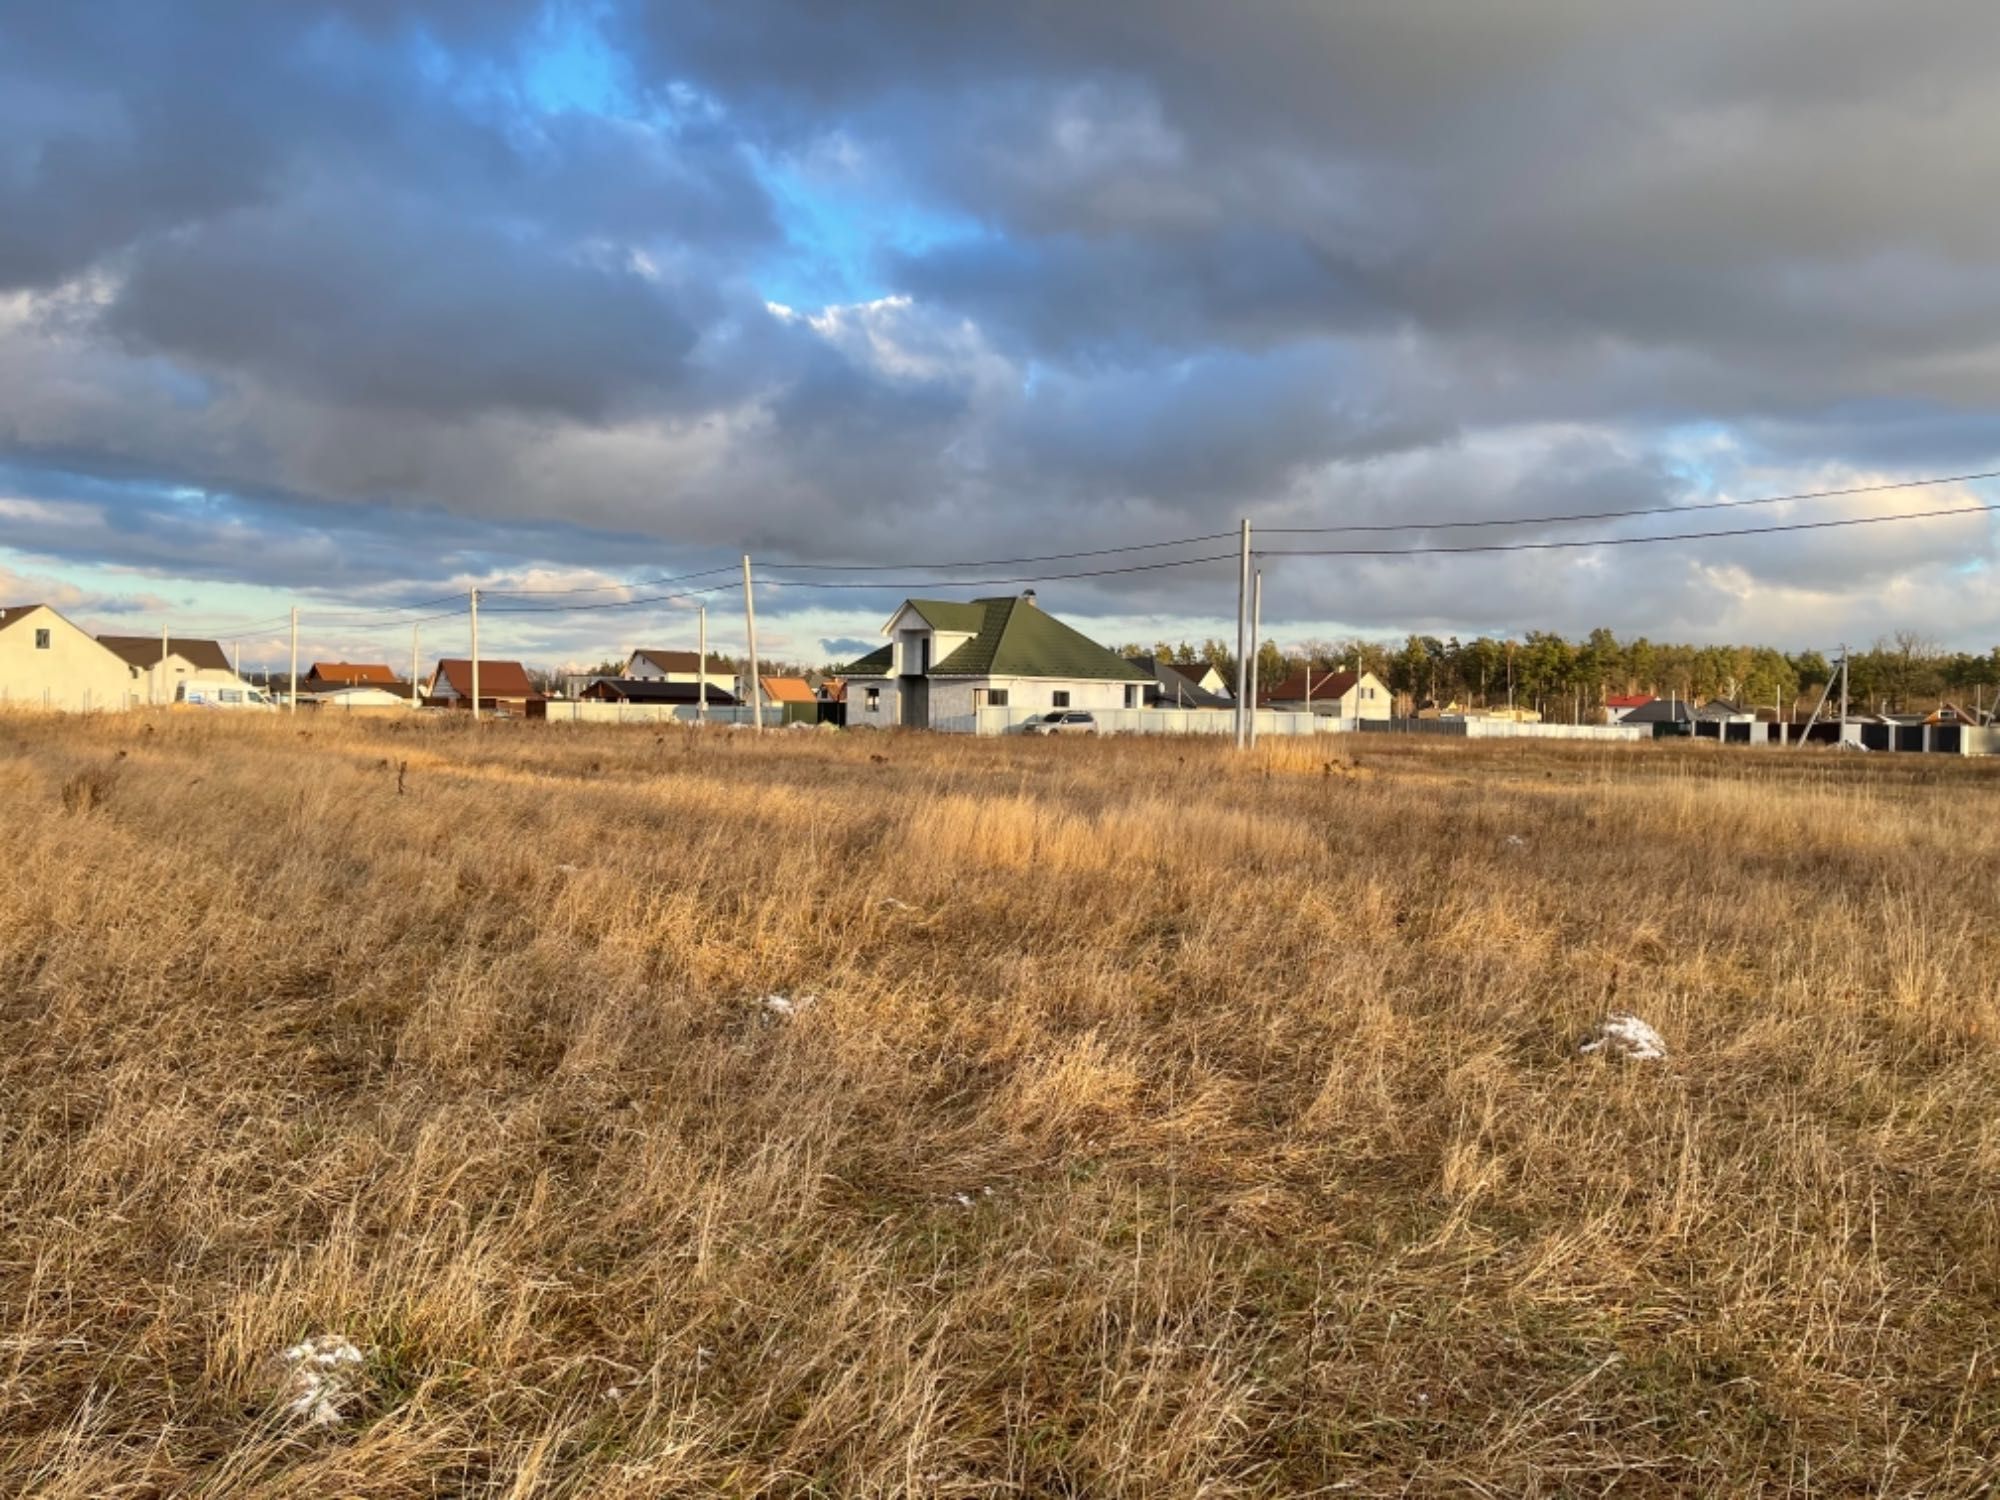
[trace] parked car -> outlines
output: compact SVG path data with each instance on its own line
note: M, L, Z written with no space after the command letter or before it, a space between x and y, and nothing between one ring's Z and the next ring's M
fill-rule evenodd
M1097 723L1091 711L1058 710L1028 721L1024 726L1024 733L1049 735L1060 734L1082 734L1095 735L1098 731Z

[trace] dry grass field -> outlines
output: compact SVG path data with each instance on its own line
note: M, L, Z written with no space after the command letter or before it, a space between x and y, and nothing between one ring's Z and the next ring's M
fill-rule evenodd
M927 738L133 716L111 723L0 720L0 1494L45 1496L1962 1495L2000 1480L2000 765L1768 751L1415 742L1273 743L1249 759L1191 742L958 742ZM289 1416L279 1351L325 1333L362 1351L332 1423ZM1650 1020L1672 1049L1663 1063L1577 1053L1609 1011Z

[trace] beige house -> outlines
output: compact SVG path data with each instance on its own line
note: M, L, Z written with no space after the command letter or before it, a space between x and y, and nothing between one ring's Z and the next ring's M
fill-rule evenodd
M1306 669L1267 689L1259 687L1258 708L1300 711L1348 719L1387 720L1393 716L1393 697L1384 683L1371 672L1343 670L1323 673Z
M185 687L198 683L209 687L245 690L249 687L236 673L218 642L211 640L162 638L155 636L104 636L98 636L98 642L132 667L140 704L170 705L180 698Z
M143 685L129 664L49 606L34 604L0 609L0 704L79 712L123 710L143 700Z

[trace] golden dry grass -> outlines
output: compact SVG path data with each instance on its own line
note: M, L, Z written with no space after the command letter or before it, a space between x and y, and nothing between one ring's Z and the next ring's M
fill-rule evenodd
M1248 761L1203 742L1011 742L456 724L239 722L138 715L112 722L0 721L0 1493L54 1496L1973 1494L2000 1475L2000 1083L1995 912L2000 766L1781 752L1393 742L1273 744ZM345 1333L369 1352L359 1409L342 1430L303 1430L276 1413L272 1354L318 1332ZM1576 1043L1611 1009L1653 1021L1674 1051L1664 1065L1579 1058ZM787 1020L759 1007L769 992L820 998Z

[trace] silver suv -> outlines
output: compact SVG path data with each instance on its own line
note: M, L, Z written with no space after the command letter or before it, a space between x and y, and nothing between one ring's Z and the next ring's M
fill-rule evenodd
M1093 714L1087 711L1058 710L1028 721L1024 726L1024 733L1045 735L1066 734L1082 734L1095 735L1099 730Z

